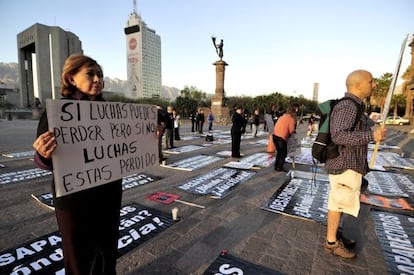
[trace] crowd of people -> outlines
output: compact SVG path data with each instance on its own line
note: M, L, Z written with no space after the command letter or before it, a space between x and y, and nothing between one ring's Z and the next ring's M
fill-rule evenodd
M56 197L55 190L55 183L52 178L52 189L54 196L55 212L62 238L65 270L67 274L115 274L116 268L118 233L122 195L122 179L66 196ZM328 201L327 228L324 248L335 255L344 258L353 258L357 255L344 244L356 244L345 238L340 230L340 225L343 214L348 214L357 217L359 212L359 198L362 178L367 172L367 144L372 141L385 140L386 132L384 128L370 129L366 115L359 119L354 130L350 130L353 123L352 118L357 117L357 111L353 104L345 100L335 106L332 112L330 127L333 141L342 147L339 156L328 160L325 167L329 175L330 189ZM61 78L61 94L64 99L94 101L103 101L102 90L104 86L102 67L93 59L84 55L71 55L65 62ZM269 133L269 138L275 146L270 152L276 154L274 169L279 172L287 172L284 166L287 153L287 141L295 133L298 122L297 114L300 106L296 103L292 103L285 112L276 106L264 114L263 129ZM165 110L158 105L157 137L160 162L165 159L162 152L162 138L165 137L165 149L175 148L174 141L179 141L181 120L179 112L171 105ZM251 118L241 105L236 106L231 116L231 157L241 159L240 144L242 135L246 133L247 123L251 125L252 137L257 137L260 121L260 109L254 109ZM55 137L49 127L45 110L38 124L37 137L32 145L36 151L34 161L39 168L53 170L52 155L57 146ZM371 95L371 91L375 86L371 73L363 70L358 70L351 73L346 80L347 92L344 97L351 97L362 105L364 100ZM204 110L200 109L190 113L191 132L202 134L205 120ZM212 131L214 118L210 111L208 117L208 131ZM314 117L309 120L309 131L313 130Z

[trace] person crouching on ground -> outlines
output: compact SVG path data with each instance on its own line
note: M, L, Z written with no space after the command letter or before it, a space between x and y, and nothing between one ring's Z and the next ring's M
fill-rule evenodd
M289 137L295 132L296 128L296 124L297 114L299 107L299 105L295 103L291 104L286 113L281 116L277 121L274 127L273 134L273 141L276 148L276 157L274 165L274 170L279 171L288 172L284 167L285 160L287 156L287 142Z

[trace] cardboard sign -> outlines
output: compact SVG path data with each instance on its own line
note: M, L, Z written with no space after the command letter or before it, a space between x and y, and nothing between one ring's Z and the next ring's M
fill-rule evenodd
M155 105L147 105L124 103L69 100L47 100L46 105L49 127L56 137L57 147L52 156L56 189L56 196L59 197L91 188L120 179L126 176L142 171L151 166L158 165L158 154L156 133L157 119L157 110Z

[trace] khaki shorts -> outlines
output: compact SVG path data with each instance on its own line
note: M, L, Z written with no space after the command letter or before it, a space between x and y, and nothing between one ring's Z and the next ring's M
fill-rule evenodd
M330 187L328 202L328 209L334 211L346 213L351 215L357 217L360 209L360 190L361 186L362 174L361 174L349 169L341 174L335 175L329 175Z

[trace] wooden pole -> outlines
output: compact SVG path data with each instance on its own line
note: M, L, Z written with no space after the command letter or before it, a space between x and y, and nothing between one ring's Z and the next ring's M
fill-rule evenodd
M405 49L410 35L408 33L401 46L401 48L399 56L396 67L391 84L388 91L382 115L382 119L381 128L385 128L385 122L386 118L388 115L391 103L393 93L395 89L396 81L398 78L398 76L404 52ZM378 140L375 145L371 160L369 166L372 170L374 168L376 156L379 148L380 143Z

